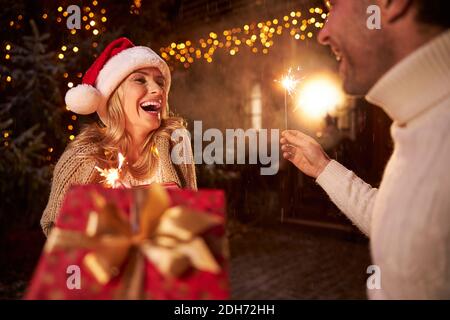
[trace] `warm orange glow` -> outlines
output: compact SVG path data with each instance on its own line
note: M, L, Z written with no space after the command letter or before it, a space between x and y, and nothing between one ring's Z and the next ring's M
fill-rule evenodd
M312 119L320 119L324 117L328 114L332 114L340 106L344 103L345 96L337 80L327 75L319 75L308 79L307 79L299 89L298 96L298 108L306 115Z

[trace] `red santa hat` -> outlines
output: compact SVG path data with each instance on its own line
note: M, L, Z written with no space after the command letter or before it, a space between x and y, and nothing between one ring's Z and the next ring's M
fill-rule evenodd
M68 108L75 113L80 114L90 114L96 112L104 122L107 116L107 102L110 96L123 80L132 72L145 67L155 67L159 69L165 79L165 91L167 96L169 91L171 82L170 71L165 61L155 53L152 49L142 46L136 46L128 39L123 37L115 40L106 47L83 76L82 83L67 91L65 97L65 101Z

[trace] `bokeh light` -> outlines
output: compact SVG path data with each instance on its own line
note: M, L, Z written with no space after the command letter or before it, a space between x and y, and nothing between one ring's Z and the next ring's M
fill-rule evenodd
M345 96L341 88L340 82L330 75L324 75L316 75L304 80L298 91L297 109L301 110L301 112L310 118L315 119L320 119L324 117L328 114L333 114L339 106L343 104L345 100Z

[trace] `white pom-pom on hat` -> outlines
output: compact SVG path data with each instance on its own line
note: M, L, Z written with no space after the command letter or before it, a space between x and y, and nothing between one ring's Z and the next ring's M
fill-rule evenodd
M69 109L71 111L78 114L85 115L93 113L97 111L102 102L103 98L101 93L94 87L90 85L86 84L81 84L68 90L65 96L65 102Z

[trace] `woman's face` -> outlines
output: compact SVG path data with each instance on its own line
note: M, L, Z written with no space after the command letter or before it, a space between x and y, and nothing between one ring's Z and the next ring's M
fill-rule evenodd
M123 90L122 103L124 107L124 111L126 120L126 130L131 133L135 133L145 135L159 128L163 111L166 105L165 80L158 68L152 67L146 67L133 72L126 78L123 84Z

